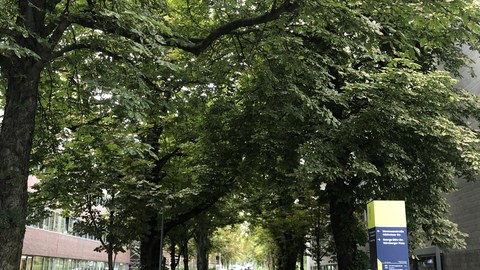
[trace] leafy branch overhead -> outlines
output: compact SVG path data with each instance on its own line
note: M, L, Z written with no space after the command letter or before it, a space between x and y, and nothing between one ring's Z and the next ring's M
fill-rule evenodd
M462 232L445 218L448 208L441 194L453 190L455 175L474 181L480 171L478 130L464 121L480 117L480 99L458 88L449 73L438 71L440 64L453 74L469 62L463 48L479 49L480 11L477 1L436 1L238 0L210 1L152 0L0 0L0 102L4 106L0 137L0 270L18 269L27 210L27 176L35 169L43 177L38 192L30 196L38 207L64 208L64 212L85 218L76 227L104 239L101 248L115 254L134 238L139 241L142 270L158 269L162 220L175 258L175 242L188 247L188 237L195 237L204 264L210 243L208 237L216 227L242 220L262 228L260 237L268 237L271 251L266 254L282 270L295 269L298 259L308 249L320 260L325 254L337 256L340 270L361 268L364 262L362 251L357 249L366 239L361 217L366 201L373 199L405 199L407 203L412 248L432 241L439 246L458 247L462 245ZM317 242L309 249L305 245L306 239Z
M136 43L144 45L142 49L144 55L152 54L152 49L164 46L178 48L196 54L201 53L220 37L231 34L240 29L267 23L278 19L282 14L291 13L300 7L302 1L292 0L287 0L277 6L273 5L271 9L260 15L235 19L229 22L213 27L204 38L184 36L175 31L175 26L167 22L164 10L150 11L138 12L134 11L137 7L127 3L119 3L117 7L111 9L98 7L89 0L87 4L82 2L76 3L57 1L45 1L41 0L32 5L26 0L21 0L19 4L20 13L24 16L17 17L16 26L2 22L0 30L5 36L1 63L4 65L8 64L7 58L15 56L17 57L28 56L36 58L44 64L74 50L89 49L97 52L97 48L92 40L118 36ZM83 34L79 39L73 43L61 42L69 28L73 29L76 25L92 30L92 32ZM45 9L38 9L34 6L45 6ZM30 44L25 47L21 44ZM124 5L121 9L120 5Z

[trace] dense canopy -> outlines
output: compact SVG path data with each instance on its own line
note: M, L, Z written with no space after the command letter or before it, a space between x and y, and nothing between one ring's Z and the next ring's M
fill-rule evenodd
M110 256L138 241L142 270L158 269L161 234L165 233L172 253L188 254L189 239L194 239L199 270L206 270L206 253L223 239L211 239L217 228L245 222L258 229L256 238L268 238L270 252L254 252L280 270L291 270L307 249L318 261L325 253L336 257L340 270L367 269L361 246L366 243L366 232L362 215L366 202L373 199L405 199L413 248L431 243L444 247L462 247L462 233L446 218L448 210L443 194L455 189L455 176L475 180L480 171L478 124L466 124L480 117L480 99L454 85L458 69L470 63L463 50L478 50L480 7L476 1L431 1L241 0L207 1L149 0L136 1L0 0L0 89L3 112L0 141L0 269L18 269L27 212L38 218L45 206L81 218L76 229L96 236ZM27 175L36 173L42 180L27 209Z

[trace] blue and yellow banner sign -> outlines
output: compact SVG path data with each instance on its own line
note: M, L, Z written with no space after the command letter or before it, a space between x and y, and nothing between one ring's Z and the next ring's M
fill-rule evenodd
M369 238L371 270L409 270L408 242L407 237L406 222L405 205L404 201L371 201L367 206L367 218Z

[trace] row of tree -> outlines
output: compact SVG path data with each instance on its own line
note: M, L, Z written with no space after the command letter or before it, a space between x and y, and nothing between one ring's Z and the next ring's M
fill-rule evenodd
M470 60L463 54L461 44L477 49L480 17L477 1L357 1L315 0L135 1L1 0L0 37L1 98L5 106L0 136L0 269L18 269L27 214L27 177L31 171L43 179L31 199L31 211L38 218L42 208L62 208L65 214L79 218L76 229L95 235L111 258L134 240L140 241L141 267L145 270L158 269L162 233L186 255L190 237L196 238L199 270L206 270L211 231L244 220L269 232L275 255L271 265L280 270L291 270L305 251L308 237L318 260L327 250L336 256L340 270L366 269L364 254L357 249L367 242L362 214L366 202L372 199L406 199L411 248L430 242L445 247L462 247L461 233L446 218L447 204L441 195L454 189L456 175L473 181L480 170L480 143L476 129L465 121L480 117L479 98L455 87L455 81L441 67L453 74Z

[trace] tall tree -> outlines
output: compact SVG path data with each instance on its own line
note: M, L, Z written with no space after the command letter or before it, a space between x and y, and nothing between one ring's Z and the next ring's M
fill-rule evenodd
M164 60L165 46L177 47L197 54L205 50L218 38L241 28L265 23L277 19L281 14L294 10L299 4L288 0L277 5L273 4L249 17L243 17L241 13L229 22L219 22L215 20L203 32L204 36L191 39L171 30L168 24L167 2L129 1L79 1L20 0L16 1L2 1L0 25L1 41L0 68L5 91L5 107L0 136L0 243L0 268L6 270L15 269L19 263L25 226L27 199L27 181L37 105L37 98L41 92L39 86L45 67L53 63L59 58L79 50L84 50L96 55L122 61L134 69L142 62L152 61L156 64L169 65ZM139 78L144 78L156 85L156 80L147 78L141 71ZM114 50L112 55L110 48Z
M450 231L449 235L460 236L455 226L446 220L446 205L440 193L452 190L454 175L465 175L469 177L479 172L476 165L478 143L476 132L465 124L464 119L478 116L478 99L456 88L447 74L434 72L440 63L452 72L468 62L458 44L468 44L476 48L475 36L479 33L471 20L478 21L478 15L474 2L455 1L438 5L432 1L416 1L407 3L400 1L363 1L333 5L331 9L324 9L327 2L322 4L310 2L310 9L305 9L306 13L322 14L322 20L311 18L303 23L308 29L299 25L292 31L312 53L304 55L306 61L310 60L314 52L323 55L330 78L328 83L323 85L323 94L317 102L319 108L318 119L330 116L329 122L318 121L315 138L305 144L303 160L309 176L315 181L326 184L326 193L330 210L330 223L335 243L338 263L341 270L365 269L363 255L357 248L365 243L366 237L361 214L367 201L375 198L392 199L406 199L410 233L415 240L411 247L432 238L437 245L455 246L460 243L457 237L445 238L440 232ZM420 190L431 190L428 196L419 195ZM430 16L437 20L424 20ZM432 214L428 217L424 216L427 212Z
M36 206L38 211L42 211L46 207L53 209L62 209L62 214L75 219L74 229L77 233L93 235L101 244L96 251L105 251L108 255L108 269L113 270L114 255L121 251L125 252L125 247L138 238L145 226L145 213L137 210L144 206L143 197L152 197L150 186L144 186L144 171L148 170L151 164L142 157L148 154L148 147L141 144L139 139L131 131L131 127L121 118L117 115L117 121L112 118L104 118L99 125L79 127L77 131L68 134L59 152L43 160L45 171L39 177L43 180L35 187L36 192L31 195L30 207Z
M478 99L456 88L447 74L435 72L440 64L452 72L468 62L459 44L467 44L476 49L478 15L475 2L454 1L440 4L434 1L394 2L388 1L326 2L308 1L297 20L292 21L287 32L271 30L277 35L276 43L271 45L263 39L256 40L264 50L242 51L242 43L252 40L239 39L239 53L248 68L238 80L239 94L219 101L212 109L216 109L217 123L224 126L225 133L212 135L220 150L212 146L212 152L229 158L224 163L246 179L264 179L271 183L277 181L285 193L270 191L288 202L295 201L294 193L288 191L289 183L302 178L289 174L293 170L306 168L305 173L317 187L326 184L325 194L330 208L330 222L340 269L365 269L365 255L357 249L366 242L366 234L361 224L363 204L373 198L407 198L411 235L420 242L432 239L439 245L454 246L461 244L460 233L445 217L446 209L441 193L451 190L454 174L471 176L478 173L476 151L478 144L475 131L466 126L464 119L478 116ZM428 200L417 194L428 186L431 192ZM457 236L451 239L443 237L441 231ZM301 156L297 151L300 144L304 144ZM428 212L434 213L429 219L423 215ZM250 181L251 186L262 182ZM412 241L412 247L420 243ZM425 17L438 19L429 21Z

